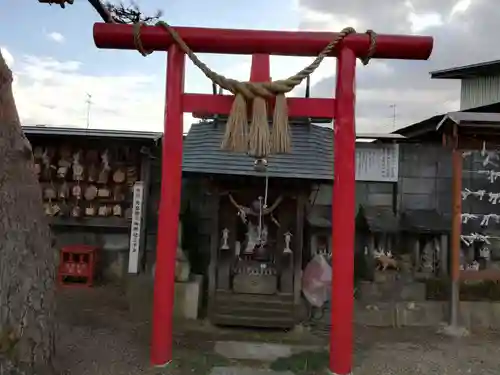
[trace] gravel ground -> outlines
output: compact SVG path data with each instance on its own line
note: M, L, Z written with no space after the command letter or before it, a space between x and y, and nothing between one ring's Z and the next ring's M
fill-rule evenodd
M88 290L66 290L60 293L58 315L60 324L57 354L57 368L72 375L118 375L163 374L182 375L189 374L206 375L213 366L246 366L264 368L266 364L237 361L230 361L215 354L213 348L215 340L275 341L289 343L326 343L326 337L314 337L309 334L262 332L243 330L216 329L200 322L176 324L174 359L175 366L166 371L154 370L149 367L149 322L131 319L124 295L119 288L107 287ZM433 329L376 329L357 326L356 336L355 375L376 375L380 374L409 375L429 374L433 375L472 374L476 375L500 373L500 333L475 334L465 339L452 339L436 335ZM312 375L321 373L308 368L303 358L290 359L290 367L297 375L304 374Z
M500 336L496 334L477 334L465 339L453 339L437 335L434 329L420 329L388 330L358 328L357 350L355 354L356 374L370 375L381 374L410 374L414 375L423 374L470 374L479 375L500 373Z

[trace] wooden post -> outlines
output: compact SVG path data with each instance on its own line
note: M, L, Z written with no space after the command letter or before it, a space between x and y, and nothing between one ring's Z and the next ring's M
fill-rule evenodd
M151 361L154 366L165 366L172 360L172 338L175 269L178 233L178 228L181 194L183 127L182 95L184 87L185 55L175 43L168 51L167 68L166 106L162 152L162 166L161 195L158 226L158 236L156 254L156 264L154 288L152 341L151 352Z
M461 227L462 223L461 219L462 207L462 199L461 195L462 187L462 173L463 161L462 152L458 150L455 143L452 153L452 200L453 204L452 213L451 251L451 285L450 308L450 327L458 327L459 299L460 273L460 245Z
M340 50L337 65L336 101L337 106L336 111L337 115L334 126L334 174L332 218L332 275L331 308L330 353L330 371L334 374L345 375L351 373L352 365L353 334L354 290L354 254L355 222L355 80L356 54L350 49L345 47Z
M448 235L446 234L442 234L440 240L440 246L441 250L440 257L440 272L442 277L446 277L449 273L449 256Z
M418 233L417 233L413 239L414 241L414 250L416 262L416 269L420 272L422 265L422 250Z

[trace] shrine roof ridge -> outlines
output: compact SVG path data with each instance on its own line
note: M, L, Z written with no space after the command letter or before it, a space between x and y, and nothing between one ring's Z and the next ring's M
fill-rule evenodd
M292 151L287 154L272 155L267 158L269 167L267 173L269 177L309 179L314 180L333 180L333 151L332 144L333 132L331 128L311 125L291 125L290 130L292 141ZM192 125L185 139L183 149L183 172L214 174L264 176L253 168L254 163L253 159L244 153L229 152L222 150L220 146L225 129L225 122L202 121Z
M23 132L28 135L53 136L70 136L93 137L125 138L130 139L160 141L164 133L159 132L151 132L127 130L109 129L90 129L79 127L61 127L45 125L31 125L29 126L22 126Z

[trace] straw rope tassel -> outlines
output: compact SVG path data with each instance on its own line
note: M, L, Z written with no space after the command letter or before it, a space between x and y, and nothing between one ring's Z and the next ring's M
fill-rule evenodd
M289 153L291 150L292 144L289 125L288 112L287 100L284 94L278 94L276 97L275 107L273 119L273 127L271 135L271 151L274 153Z
M228 151L239 152L246 152L248 147L248 127L247 104L245 97L241 94L236 94L231 109L227 122L224 136L221 144L221 148Z
M268 155L270 151L270 137L271 137L268 120L267 111L267 103L265 98L256 96L253 100L252 117L252 121L250 126L248 150L248 154L256 158L264 157Z

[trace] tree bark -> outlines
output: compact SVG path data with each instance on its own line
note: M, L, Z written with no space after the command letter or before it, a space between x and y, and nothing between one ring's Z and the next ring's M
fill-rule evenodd
M57 256L52 246L51 233L42 205L41 189L34 170L34 163L30 143L23 134L12 90L12 73L6 64L0 52L0 375L17 373L22 374L39 374L51 369L54 352L55 318L55 275Z

